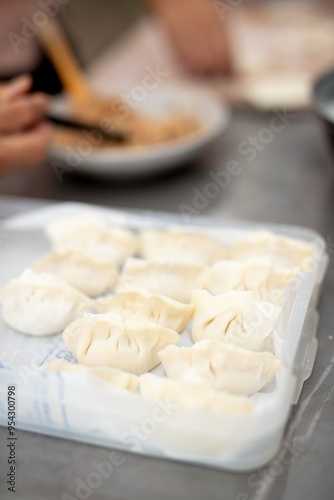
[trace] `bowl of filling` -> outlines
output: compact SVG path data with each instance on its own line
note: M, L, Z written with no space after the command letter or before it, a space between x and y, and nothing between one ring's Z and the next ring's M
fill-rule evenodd
M218 139L226 129L230 120L230 108L212 93L201 88L179 85L166 85L147 94L141 102L129 102L124 99L124 94L106 99L79 103L70 100L63 95L54 99L50 107L53 116L87 124L88 128L76 129L58 125L54 127L50 155L54 168L106 177L138 177L162 172L176 168L187 162L193 161ZM120 132L125 140L119 141L100 133L103 131Z

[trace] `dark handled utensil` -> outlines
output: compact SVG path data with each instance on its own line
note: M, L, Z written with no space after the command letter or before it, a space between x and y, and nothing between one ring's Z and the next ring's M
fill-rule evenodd
M99 132L104 139L112 140L116 142L122 143L127 141L127 137L126 134L118 130L107 129L100 126L90 125L86 124L82 122L67 118L56 116L49 113L47 119L56 125L62 126L78 130L85 130L89 132Z
M60 25L57 21L49 19L47 25L39 30L39 37L44 49L52 62L62 83L64 88L70 97L78 103L82 103L86 105L90 103L100 101L102 104L109 101L99 97L94 89L92 89L72 51ZM119 142L125 142L128 138L124 132L116 129L114 130L97 126L88 125L72 119L62 118L51 114L48 119L56 124L80 130L98 130L102 133L104 138Z

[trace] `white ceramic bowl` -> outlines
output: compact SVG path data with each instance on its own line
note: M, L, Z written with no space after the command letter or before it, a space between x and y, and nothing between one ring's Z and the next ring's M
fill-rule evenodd
M159 117L166 117L176 112L192 116L198 120L201 125L201 130L196 134L166 143L139 148L125 148L121 147L105 148L94 147L90 154L77 154L75 162L71 163L69 152L66 148L54 145L50 151L51 160L58 162L58 166L67 165L78 171L99 176L114 177L138 177L162 172L176 168L196 158L206 149L222 134L229 124L231 115L229 107L210 92L199 88L179 85L168 86L166 85L148 94L144 101L138 104L137 110L149 115ZM52 112L61 116L68 114L68 104L64 98L56 98L52 105Z

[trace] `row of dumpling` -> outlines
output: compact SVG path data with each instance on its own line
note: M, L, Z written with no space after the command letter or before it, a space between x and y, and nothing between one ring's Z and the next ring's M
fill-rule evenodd
M133 287L129 287L115 295L101 299L95 303L73 288L60 278L44 274L36 275L28 269L21 280L14 280L4 288L7 296L3 306L4 319L14 328L27 333L42 334L63 330L73 314L79 316L65 330L63 335L66 346L77 359L80 365L89 366L107 375L117 385L127 383L131 389L136 387L134 376L147 373L161 362L170 378L164 379L152 375L141 377L141 392L145 396L168 398L180 403L182 391L193 396L184 398L185 405L210 408L217 411L234 412L250 411L254 403L244 398L259 390L273 377L277 367L277 361L271 352L257 352L273 350L273 324L280 308L256 300L251 292L231 292L215 297L204 291L194 292L194 304L188 305ZM176 346L184 329L193 317L192 332L195 346L187 348ZM94 305L103 314L82 314ZM253 320L259 312L267 316L267 325L262 318ZM74 294L77 301L73 308ZM250 313L250 322L246 317ZM82 369L76 366L70 369ZM12 314L16 307L17 314Z
M118 368L103 366L76 364L58 360L49 364L47 370L66 372L87 372L102 378L114 385L130 391L135 391L139 385L141 395L145 398L162 400L183 407L208 410L221 413L235 415L246 415L251 413L255 407L254 400L249 397L263 388L274 376L278 367L278 360L269 352L252 352L236 346L216 341L204 340L191 347L181 347L171 344L157 353L158 358L164 367L167 377L161 377L150 373L146 373L139 376ZM127 336L127 342L131 347L131 336Z
M256 231L238 240L228 247L208 236L177 231L160 231L153 230L143 232L141 236L140 254L142 258L126 258L120 280L120 286L127 284L134 284L185 303L190 303L192 290L197 289L205 289L214 295L233 290L254 292L258 299L275 303L281 305L285 291L289 283L300 270L308 268L314 252L311 246L303 242L276 235L268 231Z
M139 313L147 319L161 326L181 333L192 319L192 338L194 342L206 339L229 341L248 349L258 351L265 350L273 352L272 326L281 308L273 303L258 300L252 291L229 291L215 296L204 290L192 290L190 297L191 305L169 298L167 293L160 294L132 285L125 285L115 294L101 297L93 300L72 286L62 278L46 273L37 274L30 269L26 269L19 278L12 280L0 290L3 317L7 324L20 332L32 335L50 335L61 332L73 321L94 310L100 314L113 313L128 319L133 315ZM170 275L166 274L166 279L170 279Z
M231 307L231 295L239 296L238 304L234 303L234 319L229 320L235 335L226 335L218 340L210 340L210 331L206 332L206 324L200 326L205 339L200 340L190 347L178 347L180 334L192 317L202 313L194 304L188 305L134 287L131 287L108 299L104 306L109 311L102 314L87 314L73 322L64 332L63 336L66 346L79 362L79 366L62 364L51 365L51 369L82 370L82 366L88 367L96 373L96 366L107 377L117 383L121 379L128 389L134 390L139 382L141 394L145 397L157 398L188 406L235 414L249 413L254 407L254 402L247 397L262 389L274 376L278 366L278 361L272 353L272 334L275 317L274 310L264 333L264 329L241 331L237 316L261 305L247 292L231 292L217 297L222 301L227 300L227 307ZM159 377L148 373L161 362L168 378ZM247 345L253 347L252 351L235 343L243 344L242 338L250 340ZM217 310L211 312L219 320Z
M313 251L310 246L302 242L278 236L267 231L255 232L239 240L229 248L209 236L175 231L144 231L138 236L128 230L111 228L100 219L71 217L67 221L62 219L47 226L47 233L53 244L55 251L40 260L35 267L36 272L48 272L62 277L75 287L90 297L95 297L126 284L134 284L182 302L189 303L192 289L206 289L215 295L231 290L249 290L254 292L258 299L281 304L285 289L293 277L300 268L307 268ZM123 271L119 276L119 270L124 264ZM142 258L132 258L136 255Z
M270 258L270 262L281 267L307 267L313 254L313 250L310 245L298 240L278 235L266 230L260 230L254 231L228 245L222 243L214 238L204 234L185 232L178 229L166 230L145 230L137 234L127 229L111 227L104 221L96 216L71 216L55 220L47 225L46 232L55 250L62 250L71 249L80 250L84 249L90 253L103 255L111 260L118 266L122 265L126 258L136 254L145 259L168 259L172 258L176 261L184 261L209 266L220 260L237 260L241 261L264 256Z

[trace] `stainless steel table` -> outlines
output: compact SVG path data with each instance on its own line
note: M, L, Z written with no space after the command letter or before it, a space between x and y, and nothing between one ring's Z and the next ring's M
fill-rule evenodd
M26 173L0 179L0 217L4 217L40 206L53 200L77 200L110 206L179 212L181 203L194 209L193 199L196 192L208 192L207 184L212 181L211 172L221 172L232 159L240 163L240 172L230 177L228 185L215 190L216 195L199 209L200 214L211 216L218 220L237 219L304 225L319 231L328 241L330 253L334 253L334 200L333 179L328 168L318 124L312 114L289 115L282 130L270 134L262 131L268 128L275 112L259 115L243 112L236 112L229 132L196 164L162 177L145 181L129 182L98 181L67 173L60 184L51 165L44 165ZM286 431L284 454L282 453L265 468L249 473L237 474L124 453L125 463L119 467L95 489L75 491L79 480L85 483L90 473L94 471L93 463L106 460L110 450L84 444L23 432L18 433L18 473L16 494L7 492L3 473L6 469L4 462L5 437L4 428L0 432L0 499L44 500L79 498L130 500L164 499L195 500L211 499L228 500L304 500L308 499L327 500L334 498L334 477L333 473L334 453L334 340L334 267L332 263L327 275L320 304L319 347L313 373L304 386L298 406L293 409ZM249 150L250 143L254 144L252 154Z

